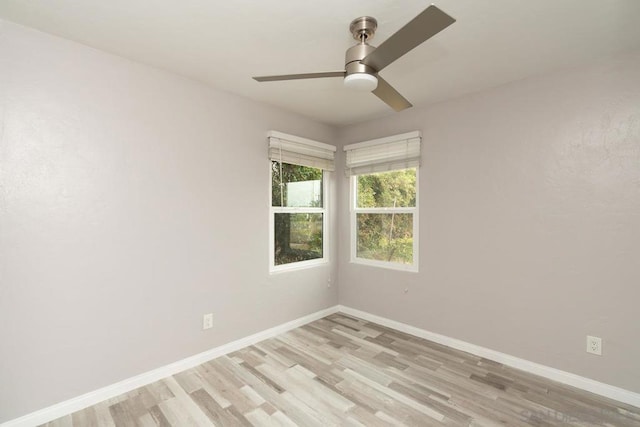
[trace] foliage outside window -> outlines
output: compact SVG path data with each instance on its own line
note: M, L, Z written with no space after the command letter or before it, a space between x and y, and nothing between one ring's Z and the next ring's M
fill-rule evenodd
M417 270L417 167L386 172L356 175L352 176L352 192L353 196L352 215L352 260L363 263L409 270Z
M276 161L271 161L271 184L272 258L271 262L272 270L285 269L293 264L300 266L316 263L324 260L325 256L324 242L326 217L323 170L318 168L303 166Z

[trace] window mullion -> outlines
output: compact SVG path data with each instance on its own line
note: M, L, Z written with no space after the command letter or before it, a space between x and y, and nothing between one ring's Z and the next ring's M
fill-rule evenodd
M321 208L299 207L272 207L272 212L277 213L323 213L327 210L325 208Z
M416 211L416 207L407 207L385 208L360 208L356 207L354 210L359 213L380 213L384 214L389 213L387 214L396 213L412 213Z

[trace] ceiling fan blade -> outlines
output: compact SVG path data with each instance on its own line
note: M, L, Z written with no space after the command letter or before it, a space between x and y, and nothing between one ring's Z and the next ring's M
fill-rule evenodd
M364 58L361 62L364 64L373 68L378 72L417 46L455 22L456 20L435 6L431 5L411 21L381 44L376 50Z
M397 112L401 111L412 106L413 105L398 92L387 82L383 78L378 75L378 85L376 89L371 92L380 99L387 104Z
M325 72L313 73L299 74L281 75L267 76L263 76L253 77L253 79L259 82L280 81L286 80L309 79L315 78L338 77L345 77L345 71L333 71L331 72Z

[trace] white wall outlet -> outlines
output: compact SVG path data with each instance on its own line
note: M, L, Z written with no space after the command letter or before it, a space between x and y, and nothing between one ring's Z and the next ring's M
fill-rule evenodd
M209 329L213 327L213 315L212 313L208 313L203 316L203 320L202 329L204 330Z
M589 353L597 355L602 355L602 342L601 338L592 336L587 336L587 347L586 351Z

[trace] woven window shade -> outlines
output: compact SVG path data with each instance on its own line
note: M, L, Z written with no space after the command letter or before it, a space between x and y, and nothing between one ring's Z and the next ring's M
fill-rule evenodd
M334 171L335 167L335 155L336 147L331 145L273 131L269 133L269 160L322 169L329 171Z
M421 137L419 132L410 132L412 133L403 134L371 141L348 145L344 147L346 154L346 167L345 172L347 176L374 173L416 167L420 166L421 152Z

